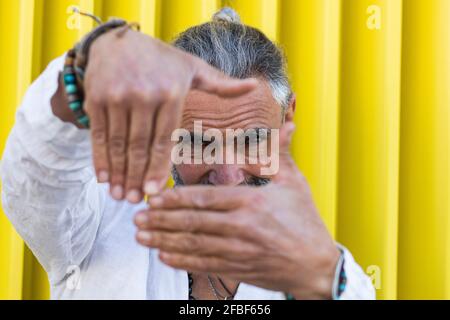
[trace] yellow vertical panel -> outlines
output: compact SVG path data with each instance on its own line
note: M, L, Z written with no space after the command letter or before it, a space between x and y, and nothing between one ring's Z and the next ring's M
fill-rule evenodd
M223 6L229 6L236 10L240 16L243 23L256 27L262 31L272 40L278 40L279 31L279 24L280 0L223 0Z
M120 0L102 0L102 17L105 21L112 17L121 18L131 22L140 22L142 32L154 36L158 35L159 29L158 23L159 21L159 16L160 0L130 0L126 1Z
M295 120L297 127L293 140L292 150L294 158L309 182L317 205L322 217L331 233L335 234L337 179L337 155L339 63L340 1L330 0L289 0L283 1L280 39L287 56L289 71L297 101Z
M161 38L165 41L169 41L173 40L175 36L189 27L195 25L209 21L218 8L220 3L218 0L192 0L188 1L184 0L163 0L161 4Z
M20 0L20 12L19 53L17 97L17 101L21 100L27 89L35 77L37 77L41 70L41 36L43 12L43 0ZM33 297L40 298L46 298L48 295L48 283L46 274L34 257L29 249L22 250L23 258L22 299L28 299ZM33 291L34 296L30 295Z
M94 24L92 20L81 16L72 12L71 7L76 6L85 12L95 12L98 1L90 0L38 0L34 2L34 12L27 15L33 15L34 20L32 24L28 21L21 22L21 27L25 28L25 34L29 32L30 39L24 45L25 50L22 54L25 64L20 68L23 68L23 76L22 87L20 91L22 95L30 80L43 70L49 62L65 52L72 47L79 40L82 35L90 30ZM28 249L24 253L24 266L23 297L26 299L47 299L49 296L49 288L47 275ZM21 0L26 2L23 7L30 11L30 0ZM31 26L34 30L29 30Z
M41 41L43 10L43 0L20 0L20 10L19 45L19 53L18 78L17 101L21 101L28 87L39 74L41 70L41 53L42 45Z
M71 6L78 6L82 11L97 13L98 9L99 0L89 0L69 1L65 3L57 3L46 0L22 0L21 13L21 31L20 42L21 48L19 58L21 62L19 66L19 75L22 79L19 82L18 96L22 96L30 83L45 67L47 63L69 49L79 38L93 27L94 23L91 19L79 16L71 11ZM23 299L48 299L50 295L47 275L39 263L27 248L24 252ZM66 34L70 39L63 41L61 39L49 39L44 35L48 34L48 30L53 28L60 28L59 33L62 35ZM59 16L54 20L56 12Z
M404 32L403 43L401 141L399 254L399 297L403 299L450 299L450 250L449 167L450 123L449 119L450 97L450 0L429 0L427 1L404 1Z
M108 18L113 17L121 18L130 21L140 22L140 10L141 0L103 0L102 11L102 16L104 20L108 20Z
M91 19L81 16L72 12L71 9L73 6L77 6L84 11L92 11L93 6L92 1L80 0L44 0L42 40L42 66L46 66L50 61L61 55L73 46L80 38L93 24Z
M44 300L49 299L50 295L50 291L48 277L46 272L28 248L26 248L24 254L24 269L22 299L27 300Z
M20 3L16 1L0 0L0 106L0 157L2 154L8 134L13 124L16 107L18 102L17 97L17 86L18 78L17 71L18 65L20 22L19 24L20 12ZM20 299L22 295L21 291L22 287L23 259L23 242L16 233L1 209L0 210L0 299Z
M98 16L102 15L101 14L101 10L102 0L78 0L78 3L75 2L78 7L85 12L94 14ZM86 17L82 17L78 16L79 22L79 38L89 32L97 25L96 22L91 19Z
M399 131L400 78L402 1L398 0L353 0L343 2L341 67L340 136L338 190L338 219L337 230L338 240L350 249L364 268L371 266L369 270L375 271L374 277L381 276L381 284L377 293L377 298L388 299L396 299L397 250Z
M141 0L140 7L140 15L141 31L147 34L155 37L159 36L160 12L160 4L161 6L160 0Z

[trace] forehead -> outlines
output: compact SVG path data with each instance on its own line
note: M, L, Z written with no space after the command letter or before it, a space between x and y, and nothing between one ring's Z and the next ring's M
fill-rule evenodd
M202 126L203 130L214 128L221 130L232 129L269 128L279 128L281 124L282 114L281 106L274 100L271 90L266 81L260 80L256 89L249 93L240 97L234 98L221 98L213 95L198 91L192 91L187 95L183 112L182 124L182 128L193 131L194 125L194 121L202 121Z

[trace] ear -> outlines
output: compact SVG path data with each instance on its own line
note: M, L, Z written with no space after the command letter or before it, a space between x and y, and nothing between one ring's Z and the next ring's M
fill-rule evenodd
M292 92L288 106L285 112L284 119L283 119L285 123L287 122L291 122L294 120L294 116L296 107L296 95L293 93Z

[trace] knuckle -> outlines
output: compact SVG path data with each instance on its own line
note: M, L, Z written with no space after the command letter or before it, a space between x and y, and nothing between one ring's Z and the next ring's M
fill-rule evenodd
M161 245L161 243L164 243L164 235L160 233L154 232L152 235L151 241L153 246L157 247Z
M114 156L123 156L125 152L126 146L125 138L122 136L114 135L110 138L109 142L109 146L111 155Z
M252 193L251 193L244 198L244 204L249 206L252 208L261 208L262 205L263 207L266 201L266 197L262 194L258 192L254 192ZM256 210L252 210L253 213Z
M87 114L90 115L97 109L99 109L102 104L103 106L104 100L101 94L91 92L93 93L89 93L86 97L87 102L89 102L84 105L84 108Z
M106 143L107 142L106 133L104 129L105 128L93 128L91 133L92 141L94 144L98 145L102 145Z
M114 106L119 106L125 104L127 100L127 95L124 90L114 90L113 92L109 93L109 102Z
M184 229L188 232L194 232L198 229L199 221L199 216L194 214L186 214L184 217Z
M172 99L173 99L174 94L174 90L172 89L171 89L169 85L162 84L158 90L158 96L160 99L161 100L165 102L169 101Z
M177 86L173 86L167 93L166 91L166 101L170 103L171 106L175 105L175 102L179 99L182 94L182 90Z
M199 236L195 236L191 234L188 234L184 242L185 248L193 252L198 252L200 247L200 245Z
M250 260L255 260L259 258L264 254L263 250L259 249L261 248L257 246L244 246L242 247L243 253L243 255L247 257Z
M242 242L236 241L237 242L233 243L234 246L236 251L236 255L233 255L240 258L240 260L252 260L258 257L261 253L257 248L256 246L252 245L243 244Z
M167 217L163 214L161 214L157 211L153 212L152 212L150 220L151 226L156 227L161 227L165 226L166 218Z
M157 86L148 89L145 94L145 96L141 96L142 99L145 99L146 102L151 103L157 105L162 104L160 103L164 102L164 91L158 87Z
M143 137L138 137L132 139L129 144L129 151L133 156L142 157L146 157L147 155L148 146L148 142L147 138Z
M240 234L244 234L247 233L248 229L249 229L247 224L245 220L245 219L238 218L236 219L235 219L233 224L232 227L237 232Z
M211 205L215 203L215 193L211 190L206 190L202 193L197 193L192 196L192 200L194 207L199 208L206 208L211 206Z
M138 101L141 102L145 104L151 102L153 98L151 92L145 89L137 87L133 87L133 88L129 90L130 98L131 96L134 101Z
M230 223L230 229L235 233L241 235L252 236L253 226L253 225L252 221L249 221L250 219L242 214L237 214L233 217L231 225Z
M162 193L162 197L166 200L166 202L176 203L180 203L183 198L183 195L180 189L176 188L174 189L166 190Z

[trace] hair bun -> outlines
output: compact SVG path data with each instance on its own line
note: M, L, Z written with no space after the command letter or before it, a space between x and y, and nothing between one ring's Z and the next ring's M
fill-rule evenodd
M225 7L221 9L221 10L214 14L213 19L214 22L222 22L237 23L241 23L240 17L237 13L236 11L231 8L227 7Z

